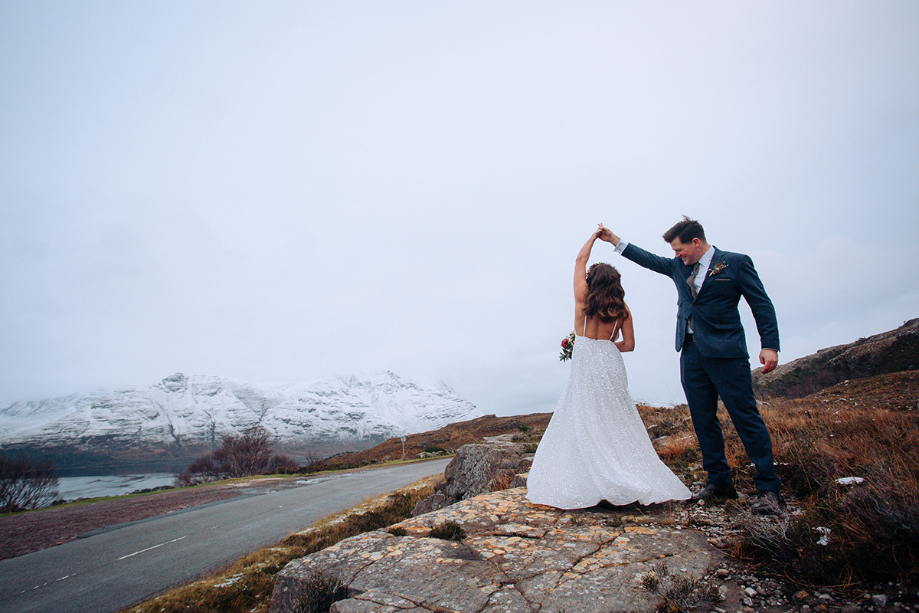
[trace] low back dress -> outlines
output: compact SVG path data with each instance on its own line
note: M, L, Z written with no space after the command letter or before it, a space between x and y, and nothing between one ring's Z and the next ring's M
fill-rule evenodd
M569 379L536 452L527 482L529 502L565 509L587 508L605 500L616 506L638 502L643 505L690 498L691 493L679 479L658 457L630 394L623 357L613 341L621 324L620 320L610 340L577 336L573 347Z

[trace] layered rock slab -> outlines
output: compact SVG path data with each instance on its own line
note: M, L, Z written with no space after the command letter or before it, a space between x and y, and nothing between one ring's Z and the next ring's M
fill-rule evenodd
M671 575L700 578L723 559L702 533L672 528L666 506L563 511L527 502L524 487L482 495L406 521L389 528L400 536L379 530L354 537L290 563L277 577L270 613L294 612L299 607L302 584L317 572L340 578L348 590L348 598L335 603L330 610L335 613L398 612L572 612L653 611L662 597L642 587L642 579L665 564ZM455 521L467 534L461 543L429 537L432 528Z

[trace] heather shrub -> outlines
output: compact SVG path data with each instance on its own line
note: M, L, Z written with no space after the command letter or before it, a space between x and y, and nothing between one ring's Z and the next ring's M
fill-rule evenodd
M299 605L296 609L297 613L322 613L327 612L332 604L347 597L348 590L337 576L326 574L314 569L305 578L300 584Z

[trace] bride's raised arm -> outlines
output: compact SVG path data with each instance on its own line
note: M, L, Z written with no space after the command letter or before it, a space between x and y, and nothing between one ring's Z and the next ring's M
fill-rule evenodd
M599 230L592 234L577 255L574 274L574 292L576 304L578 309L576 317L580 317L581 310L586 302L586 297L588 292L588 288L586 279L587 267L593 245L599 236L601 231Z

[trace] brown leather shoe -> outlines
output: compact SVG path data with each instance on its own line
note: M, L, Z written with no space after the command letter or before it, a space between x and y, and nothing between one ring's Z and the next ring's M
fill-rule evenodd
M701 500L724 499L738 499L738 494L733 485L723 486L712 484L707 484L704 488L690 498L690 501L695 502Z
M760 515L776 515L781 514L785 504L784 499L780 493L769 491L760 491L757 495L757 499L752 506L752 513Z

